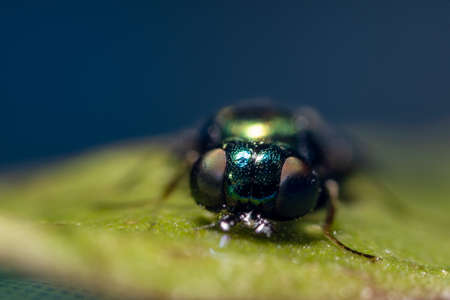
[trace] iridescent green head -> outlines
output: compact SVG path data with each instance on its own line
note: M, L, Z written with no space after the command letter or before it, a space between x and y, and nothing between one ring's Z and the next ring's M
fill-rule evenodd
M213 211L228 210L226 211L241 212L257 211L270 219L287 220L297 218L309 212L316 206L320 190L317 176L305 162L302 158L283 144L258 142L238 139L225 140L222 147L208 151L195 163L191 175L191 191L197 203Z

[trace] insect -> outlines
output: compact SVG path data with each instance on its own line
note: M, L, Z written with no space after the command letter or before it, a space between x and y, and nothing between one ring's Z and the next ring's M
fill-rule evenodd
M217 112L210 120L206 122L188 145L185 155L188 168L190 172L190 183L191 193L197 204L212 212L222 213L222 217L210 226L217 226L225 232L240 222L258 234L272 235L274 231L273 223L297 219L313 211L327 207L327 213L323 230L325 236L337 246L358 255L373 259L377 257L354 250L340 242L332 233L331 228L335 219L339 188L339 183L357 167L360 161L358 152L351 139L339 134L321 118L319 114L310 108L304 108L293 112L267 105L245 105L226 107ZM167 198L182 176L183 172L168 184L162 198Z

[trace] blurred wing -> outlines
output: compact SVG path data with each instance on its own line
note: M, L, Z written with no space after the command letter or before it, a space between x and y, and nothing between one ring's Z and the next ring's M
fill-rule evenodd
M314 153L311 154L313 164L318 170L322 178L327 178L340 179L356 169L358 169L364 165L365 160L365 155L361 145L355 138L351 137L342 130L333 127L323 120L323 119L317 111L309 107L302 107L295 112L296 122L300 128L306 128L307 138L311 145Z

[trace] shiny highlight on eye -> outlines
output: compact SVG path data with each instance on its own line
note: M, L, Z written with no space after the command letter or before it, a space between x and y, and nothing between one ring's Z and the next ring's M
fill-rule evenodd
M252 153L248 150L242 150L235 153L234 153L233 157L233 161L235 161L236 165L240 166L238 167L243 167L247 165L249 163Z

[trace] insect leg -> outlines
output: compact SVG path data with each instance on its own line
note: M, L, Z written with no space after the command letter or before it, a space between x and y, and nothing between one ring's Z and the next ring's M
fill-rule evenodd
M332 180L327 180L325 183L326 192L328 193L329 200L327 214L325 222L323 229L324 235L332 242L337 246L343 249L352 253L369 259L375 261L379 260L379 257L372 255L360 252L347 246L340 241L332 234L331 229L335 219L337 202L338 201L339 187L336 181Z
M216 221L205 225L199 226L194 228L194 230L197 230L208 229L216 227L216 226L220 223Z
M158 207L162 203L166 201L184 177L184 176L188 174L198 157L198 153L193 150L186 153L183 164L178 171L166 185L163 190L156 204Z
M120 209L141 207L149 205L155 206L155 210L158 210L160 208L161 204L165 202L176 188L181 181L188 173L192 165L191 161L186 157L179 169L173 176L169 181L163 188L161 193L159 197L155 198L148 198L140 199L130 202L123 203L119 203L101 202L96 204L96 209ZM127 176L118 186L120 188L132 188L140 179L140 175L135 176L137 174L133 172L139 172L138 168L133 168L132 172L127 173L132 177ZM197 156L196 151L195 154L190 156Z
M220 219L218 223L222 231L227 232L239 222L240 222L240 217L237 215L233 213L226 215Z
M265 234L267 238L270 238L272 234L274 231L272 223L265 219L260 218L256 224L255 233L260 234Z
M171 136L164 136L157 138L153 138L152 144L157 145L164 145L173 156L180 159L181 163L177 171L169 181L163 188L161 193L156 202L157 206L166 200L176 188L183 178L189 171L199 155L199 138L197 132L194 130L186 130ZM120 190L125 191L134 187L144 176L144 174L149 172L144 163L152 157L154 150L150 147L127 172L116 186ZM148 201L149 200L139 201L134 204L138 205L141 204L145 205L156 201Z
M218 226L223 232L227 232L238 223L241 221L240 216L233 213L229 213L231 214L227 214L222 217L217 221L215 221L212 223L200 226L195 228L196 230L207 229L213 228Z
M157 208L167 199L176 188L183 178L189 171L195 161L198 157L198 138L196 133L192 131L185 131L173 136L161 137L152 139L152 142L148 144L148 148L126 172L119 181L114 185L117 191L125 192L131 189L143 179L146 173L155 170L148 170L145 163L153 157L154 153L154 149L151 145L164 145L173 156L180 159L181 163L173 177L164 185L160 194L157 198L150 198L138 199L131 201L116 203L112 203L109 201L102 201L95 204L95 208L100 210L111 209L121 209L141 207L156 204Z
M259 214L254 215L252 211L250 212L241 214L240 216L240 220L243 224L252 229L258 234L264 234L269 238L272 234L274 231L273 224L268 220L264 218Z

